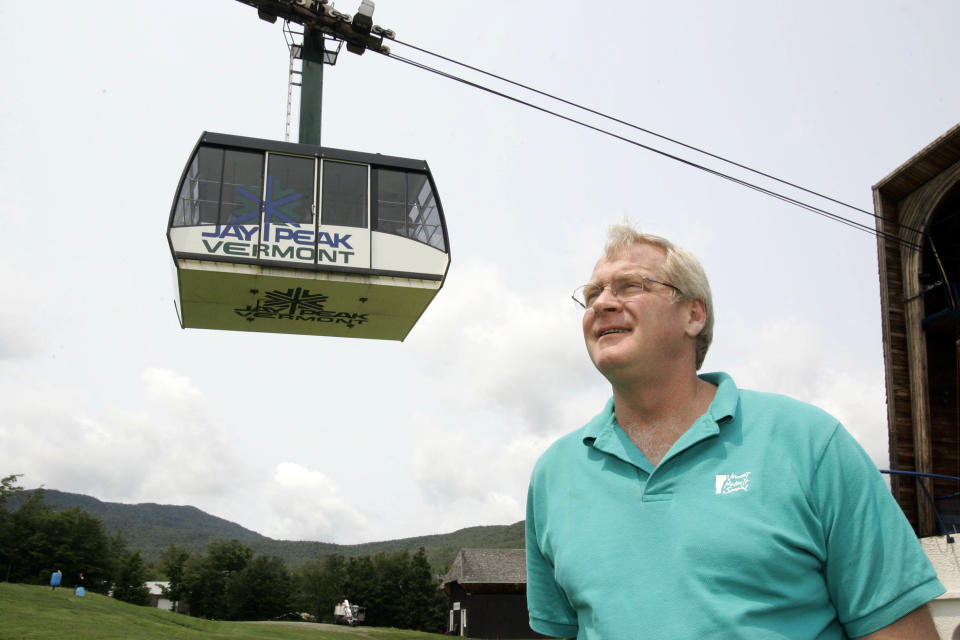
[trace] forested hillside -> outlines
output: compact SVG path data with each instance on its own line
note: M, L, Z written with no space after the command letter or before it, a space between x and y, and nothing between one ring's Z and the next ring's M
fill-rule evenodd
M260 555L279 556L292 567L335 554L350 557L405 551L414 552L421 547L425 549L431 566L440 571L447 569L459 548L523 548L523 521L512 524L471 527L448 533L353 545L342 545L320 542L274 540L226 520L208 514L194 507L145 503L133 505L101 501L89 496L44 488L44 502L55 510L64 510L79 507L102 522L109 536L120 534L130 549L139 549L147 560L154 562L159 560L163 551L171 544L192 552L203 552L212 541L238 540ZM8 509L15 509L32 491L24 491L22 496L11 499Z
M198 617L229 620L273 620L289 616L331 622L334 604L344 599L363 604L370 625L439 632L446 626L446 598L439 586L438 575L449 562L448 555L462 546L504 544L506 527L479 527L450 534L359 545L275 541L193 508L156 505L120 505L56 491L23 491L16 474L0 478L0 580L74 590L82 588L134 604L149 604L147 580L161 578L167 581L164 594L176 611ZM157 555L156 562L144 557L141 548ZM425 544L430 544L437 563L430 561ZM189 541L190 550L171 540ZM289 564L280 553L296 559Z

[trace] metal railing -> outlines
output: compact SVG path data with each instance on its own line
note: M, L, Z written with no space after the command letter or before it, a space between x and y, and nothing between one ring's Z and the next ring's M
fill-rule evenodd
M954 540L950 533L959 533L955 524L950 531L944 522L937 504L937 500L943 500L960 497L960 493L954 493L938 498L934 498L927 487L925 483L919 481L922 479L932 479L947 480L955 482L960 486L960 477L940 474L926 473L896 470L889 470L881 469L880 472L884 474L905 476L914 478L917 484L922 490L928 501L933 511L940 534L945 535L948 543L953 543Z

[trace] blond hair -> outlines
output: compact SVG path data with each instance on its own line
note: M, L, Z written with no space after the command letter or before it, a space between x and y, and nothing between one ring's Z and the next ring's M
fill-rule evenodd
M675 245L668 240L659 236L639 232L629 224L616 224L609 228L604 253L607 258L612 258L628 250L635 245L649 245L662 249L666 255L660 273L656 275L678 288L680 293L675 293L675 299L689 299L701 301L705 305L706 316L703 328L696 338L696 369L700 370L712 340L713 335L714 317L711 289L703 267L694 255Z

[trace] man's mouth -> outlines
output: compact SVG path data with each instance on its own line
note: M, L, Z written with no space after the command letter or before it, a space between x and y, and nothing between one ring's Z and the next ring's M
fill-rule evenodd
M610 328L612 329L607 329L600 332L598 337L603 337L607 335L619 333L627 333L628 331L627 329L619 328Z

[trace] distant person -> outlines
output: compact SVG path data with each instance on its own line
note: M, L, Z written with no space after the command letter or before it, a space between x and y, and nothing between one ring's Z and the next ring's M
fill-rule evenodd
M600 413L580 429L559 439L540 457L530 480L526 520L529 626L548 637L613 640L639 637L668 640L735 639L836 639L855 637L935 640L938 636L925 603L945 592L911 528L870 458L836 419L810 405L783 396L738 389L727 373L698 374L713 335L713 307L708 279L696 258L664 239L621 225L611 228L608 243L587 284L573 294L583 309L582 330L591 361L612 386L612 397ZM746 273L738 286L752 286Z
M62 572L58 569L51 574L50 581L51 590L55 590L61 584L62 578Z
M79 575L75 591L75 595L83 597L85 594L84 577L83 573L79 573Z

